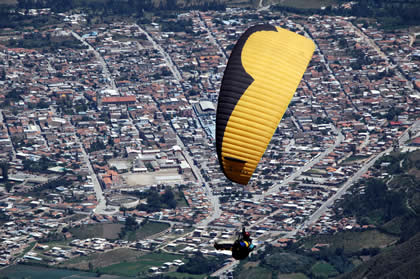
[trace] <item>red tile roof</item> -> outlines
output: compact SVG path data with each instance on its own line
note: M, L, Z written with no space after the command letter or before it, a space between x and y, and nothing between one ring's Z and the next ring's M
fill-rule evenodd
M121 97L104 97L102 100L103 103L117 103L130 102L134 102L136 101L136 97L134 96L125 96Z

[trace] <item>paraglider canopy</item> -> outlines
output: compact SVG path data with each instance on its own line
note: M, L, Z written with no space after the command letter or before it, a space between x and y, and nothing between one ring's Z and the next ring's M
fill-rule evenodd
M220 166L226 177L235 182L246 185L255 170L283 115L287 108L313 54L315 47L314 43L308 38L282 28L269 25L257 25L250 28L241 36L233 49L223 76L218 102L216 118L216 147Z

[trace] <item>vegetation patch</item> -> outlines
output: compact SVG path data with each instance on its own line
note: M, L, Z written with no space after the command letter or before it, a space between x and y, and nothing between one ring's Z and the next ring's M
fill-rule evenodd
M325 278L337 276L339 274L335 268L330 264L326 262L322 261L320 261L313 265L311 269L311 273L314 278Z
M403 192L390 190L387 186L385 182L379 179L374 179L372 178L365 181L362 181L353 188L350 189L352 198L346 198L350 195L345 196L338 204L340 205L336 210L336 216L356 216L360 225L368 224L381 225L395 217L402 215L406 212L405 193ZM362 192L359 188L363 187Z
M73 214L65 219L69 220L67 221L71 221L75 222L83 219L88 218L88 216L84 214Z
M48 49L52 51L62 48L85 49L87 46L82 45L79 41L72 37L60 38L56 38L42 37L34 32L29 35L24 35L24 38L18 40L10 39L7 44L8 47L17 48L40 49Z
M147 274L149 267L158 267L162 265L166 262L170 262L177 259L183 260L182 256L165 253L150 253L137 258L137 261L133 262L126 261L121 263L115 264L99 269L99 272L124 276L135 276L145 274ZM118 259L121 260L121 258Z
M319 9L322 7L328 6L335 3L337 1L331 0L283 0L271 1L281 6L291 7L295 8L304 9Z
M343 161L342 164L346 164L353 163L360 161L362 161L368 158L369 158L369 156L353 155Z
M184 278L193 279L198 279L207 278L207 276L206 274L202 275L198 275L185 273L175 272L169 272L164 274L171 278L175 278L186 279Z
M60 241L53 241L45 242L41 243L44 245L48 245L50 249L51 248L53 247L68 248L69 246L70 240L64 240Z
M360 232L354 231L340 232L333 235L320 235L312 236L308 238L303 240L302 244L307 250L313 247L317 244L325 244L329 245L329 248L334 250L338 248L339 249L343 249L345 253L350 254L366 248L384 247L398 240L398 237L384 233L383 233L378 230L368 230Z
M122 259L129 261L136 261L137 259L145 254L145 252L141 251L134 250L126 248L122 248L120 249L116 249L108 252L102 253L95 253L88 256L84 256L78 257L71 259L59 264L59 267L64 267L73 269L88 270L94 270L115 264L120 263Z
M308 278L305 274L301 273L292 273L288 274L279 274L277 278L278 279L308 279Z
M31 242L24 250L21 254L20 256L24 256L27 252L31 251L36 244L36 242Z
M328 173L324 170L313 168L304 173L305 175L316 174L324 174Z
M97 275L94 273L90 273L79 271L64 269L58 269L49 267L45 267L37 265L21 264L13 265L1 270L0 278L29 278L33 279L56 278L92 278Z
M247 279L259 278L264 279L269 279L273 278L272 275L272 271L266 268L257 266L255 267L242 269L238 276L238 278Z
M69 231L73 236L74 238L83 239L98 237L99 238L114 239L118 239L119 237L118 233L119 234L123 225L121 224L91 224L87 225L83 225L69 229Z
M147 204L140 203L135 209L142 211L153 212L161 211L163 209L173 209L177 207L181 207L186 206L186 202L182 191L173 191L168 189L163 192L159 192L155 190L151 190L140 192L142 191L138 191L132 192L129 194L134 195L140 199L146 199Z
M179 207L188 207L188 204L182 191L178 191L180 192L175 192L175 196L176 206Z
M404 223L404 218L402 217L396 217L386 223L382 226L380 227L384 232L395 235L400 235L402 232L401 226L402 227Z
M170 225L166 223L156 222L147 222L147 223L139 227L138 229L134 230L127 231L123 238L124 239L130 241L135 241L144 239L150 236L164 231L170 227Z
M383 252L377 255L366 262L361 264L351 272L339 278L347 279L378 278L420 278L420 269L417 267L420 260L420 256L418 246L420 242L420 233L418 233L407 241L399 245L394 246L384 250Z
M192 274L200 275L203 274L207 274L211 273L215 271L221 266L224 261L224 257L205 257L202 253L198 253L187 259L189 260L188 261L177 269L177 272Z

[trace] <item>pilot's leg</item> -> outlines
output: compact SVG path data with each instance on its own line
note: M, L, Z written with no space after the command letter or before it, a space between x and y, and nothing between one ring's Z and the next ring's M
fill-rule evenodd
M231 250L232 247L234 242L232 241L216 241L214 244L215 249L220 250Z

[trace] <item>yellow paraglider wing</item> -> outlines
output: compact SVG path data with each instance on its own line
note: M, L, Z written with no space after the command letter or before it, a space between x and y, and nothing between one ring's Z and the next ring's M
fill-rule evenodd
M220 165L226 176L232 181L246 185L256 168L288 106L314 52L315 46L311 40L291 31L269 25L258 25L248 29L239 39L232 52L227 65L222 82L218 103L216 119L216 147Z

